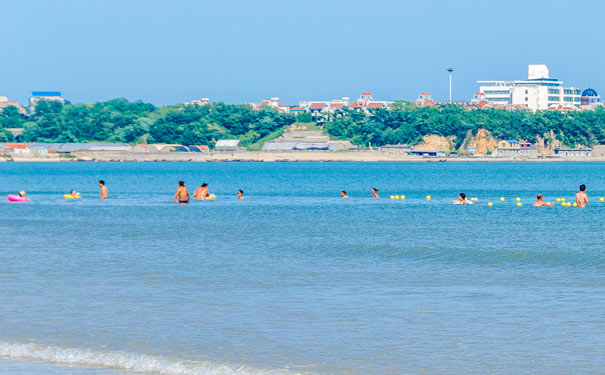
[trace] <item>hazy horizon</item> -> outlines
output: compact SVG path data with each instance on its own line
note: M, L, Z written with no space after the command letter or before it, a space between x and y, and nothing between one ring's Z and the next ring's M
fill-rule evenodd
M436 100L445 101L448 95L448 67L454 67L453 99L467 101L478 88L476 80L509 80L526 78L528 64L547 64L552 77L562 79L566 85L587 88L589 84L599 92L605 87L599 64L605 57L605 53L599 46L605 38L598 16L605 12L605 3L595 2L570 7L564 1L508 2L506 7L496 8L491 3L437 1L427 4L380 1L369 4L360 1L298 2L259 1L252 3L241 0L224 3L189 1L164 2L135 0L125 3L114 0L81 2L70 0L49 3L38 1L4 3L0 21L5 55L0 64L0 94L25 104L32 91L60 91L73 103L88 103L121 97L160 105L181 103L204 97L228 103L258 102L269 97L279 97L281 103L296 104L302 100L329 100L347 96L356 99L361 92L370 91L377 100L415 100L420 92L430 92ZM559 15L563 8L566 16L563 20Z

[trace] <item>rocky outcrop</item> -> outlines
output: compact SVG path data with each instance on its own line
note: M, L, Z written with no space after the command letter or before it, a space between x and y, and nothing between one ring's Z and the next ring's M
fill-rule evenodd
M448 138L434 134L423 136L423 141L420 143L412 147L413 150L442 151L441 150L448 152L454 149L455 142L456 138L455 136L447 137Z
M458 151L458 152L462 154L467 153L468 147L475 147L475 154L481 154L485 155L493 152L498 148L498 143L496 139L492 136L490 132L484 129L478 129L476 134L473 135L473 131L469 130Z
M536 144L538 155L545 156L555 155L554 148L563 148L564 146L562 142L556 138L556 136L552 130L548 133L546 133L542 136L536 136Z

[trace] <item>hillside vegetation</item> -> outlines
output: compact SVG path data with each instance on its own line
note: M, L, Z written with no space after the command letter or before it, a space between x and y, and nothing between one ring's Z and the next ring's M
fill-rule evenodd
M14 141L13 136L5 128L25 128L20 140L26 142L100 142L206 144L212 146L220 138L240 139L242 146L258 150L264 142L275 138L281 134L285 128L296 122L308 122L311 117L308 113L297 116L279 113L276 109L265 107L255 111L249 105L234 105L219 103L207 106L178 105L157 107L141 101L131 102L125 99L116 99L92 104L61 104L57 102L39 102L34 111L29 117L21 115L14 106L6 108L0 113L0 142ZM452 139L454 149L460 147L471 134L475 134L481 129L487 130L495 139L519 139L532 142L542 139L571 147L605 144L605 110L570 112L545 111L536 113L493 109L481 110L468 110L459 105L419 108L407 102L396 102L390 110L378 109L369 115L346 108L324 118L322 124L325 132L335 138L349 140L358 146L393 144L420 144L425 135L434 134Z

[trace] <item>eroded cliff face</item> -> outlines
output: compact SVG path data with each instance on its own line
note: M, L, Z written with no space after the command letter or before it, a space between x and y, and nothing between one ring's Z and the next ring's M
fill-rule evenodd
M457 152L463 153L467 153L468 147L475 147L475 154L482 154L486 155L495 151L498 145L498 141L492 136L490 132L484 129L478 129L474 136L470 129Z
M554 148L563 148L564 146L562 142L557 139L552 129L549 133L546 133L542 136L537 136L536 145L538 151L538 155L545 156L554 155Z
M422 136L424 141L412 147L413 150L419 150L438 151L442 150L448 152L454 148L456 136L449 137L445 137L434 134Z

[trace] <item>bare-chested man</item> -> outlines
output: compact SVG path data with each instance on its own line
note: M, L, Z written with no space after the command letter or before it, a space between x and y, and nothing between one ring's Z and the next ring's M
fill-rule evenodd
M208 185L204 183L194 191L194 199L199 200L205 200L209 198L210 196Z
M537 207L550 206L554 206L554 203L550 202L547 202L543 201L543 197L542 194L539 194L538 193L536 202L535 202L531 205Z
M179 204L185 204L189 203L189 199L190 199L189 193L183 181L179 181L179 187L178 187L174 197L174 203L177 203L177 199Z
M577 207L581 208L585 208L589 203L588 198L586 192L586 187L583 183L579 188L580 191L575 194Z
M100 199L106 199L108 196L108 191L105 185L104 179L99 181L99 186L101 190L100 195Z

